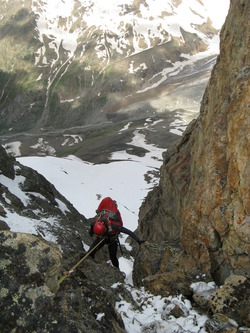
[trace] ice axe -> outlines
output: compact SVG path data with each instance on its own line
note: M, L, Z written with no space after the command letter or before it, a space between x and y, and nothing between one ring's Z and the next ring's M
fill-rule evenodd
M97 243L96 246L95 246L78 262L68 271L64 272L64 275L59 279L58 284L60 285L70 274L74 272L74 270L89 256L103 241L107 238L105 237L101 239L100 242Z

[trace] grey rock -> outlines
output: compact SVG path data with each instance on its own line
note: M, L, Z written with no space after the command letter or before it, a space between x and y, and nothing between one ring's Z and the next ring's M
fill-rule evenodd
M208 332L209 333L236 333L238 332L237 327L238 329L238 324L233 320L222 314L215 314L217 315L213 315L212 318L207 321L205 326Z
M0 231L0 238L0 306L1 310L0 325L1 332L20 331L41 333L46 332L72 332L76 331L89 333L94 332L124 332L124 323L115 308L115 303L122 298L133 302L132 296L126 291L123 285L124 277L117 269L105 263L97 264L92 260L85 261L59 285L58 277L63 276L64 268L69 269L79 258L71 258L72 262L62 265L62 254L57 246L33 235L21 233L13 233L9 231ZM116 287L112 287L116 282L121 282Z

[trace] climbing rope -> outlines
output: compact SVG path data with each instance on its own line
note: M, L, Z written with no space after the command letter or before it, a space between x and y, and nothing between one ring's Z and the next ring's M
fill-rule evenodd
M95 246L88 252L87 253L83 258L72 267L69 271L65 272L64 271L64 276L61 277L58 282L59 285L72 273L93 251L107 238L105 237L101 239L100 242L97 243L96 246Z

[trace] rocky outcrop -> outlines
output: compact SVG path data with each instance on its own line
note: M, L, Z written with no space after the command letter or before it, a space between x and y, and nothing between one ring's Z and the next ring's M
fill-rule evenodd
M0 174L2 174L7 177L11 179L14 179L15 175L14 166L14 158L8 156L7 152L6 152L2 146L0 146Z
M228 16L221 32L220 55L214 68L208 85L203 97L199 118L190 124L178 145L167 151L164 157L159 186L150 193L143 204L140 211L138 233L144 238L159 245L154 252L149 251L148 247L144 246L144 254L140 253L135 262L134 280L138 284L146 283L151 290L157 292L163 290L168 275L176 276L173 281L185 280L187 276L194 279L196 273L204 274L203 279L213 278L217 284L223 284L228 276L234 274L249 277L250 267L249 259L250 239L249 216L250 209L249 202L249 180L247 176L249 168L249 134L248 108L249 96L248 84L250 69L249 50L248 46L249 26L248 16L250 8L250 1L243 1L232 0ZM180 249L174 261L179 261L177 265L173 265L172 253L169 249L172 241ZM161 253L159 260L154 259ZM154 282L149 285L149 280ZM145 261L141 260L144 255Z
M1 234L1 282L5 281L6 285L1 284L2 290L2 294L8 291L9 292L14 295L16 293L17 289L16 283L21 284L19 285L28 283L32 285L36 280L38 287L41 283L44 285L42 293L47 294L51 292L56 292L59 286L58 283L58 277L61 267L61 263L62 255L58 247L53 243L49 243L38 237L37 236L23 233L13 233L9 231L1 231L0 236ZM19 279L14 282L14 278ZM45 293L44 289L48 290Z
M57 246L34 235L21 233L13 233L9 231L0 231L0 309L1 313L0 320L0 331L4 333L15 332L69 332L124 332L124 323L115 308L115 303L120 299L120 295L132 302L132 296L121 286L117 289L109 287L115 283L123 281L123 275L116 269L107 264L99 264L90 259L85 261L77 270L59 285L58 277L63 274L61 252ZM71 265L75 264L79 257L73 257ZM67 269L72 268L68 265Z
M68 200L58 192L54 186L50 183L41 175L33 169L26 167L17 162L14 157L9 157L1 145L0 148L0 230L9 229L12 231L21 230L36 234L42 237L47 237L51 240L55 241L60 247L64 254L64 257L70 256L77 251L82 251L82 240L86 240L88 236L89 223L85 217L78 212ZM15 220L18 221L16 226ZM16 230L15 226L19 227Z
M213 294L211 296L209 300L211 309L214 314L221 313L226 314L228 317L233 318L241 325L250 326L250 305L249 301L250 297L250 280L243 276L234 275L230 275L226 280L224 285Z

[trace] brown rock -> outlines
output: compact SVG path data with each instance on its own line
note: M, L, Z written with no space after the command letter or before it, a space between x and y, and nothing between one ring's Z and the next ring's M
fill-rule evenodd
M232 275L226 279L225 284L212 295L209 300L210 305L211 309L214 314L220 313L234 319L241 325L250 326L249 318L250 308L250 302L249 304L250 296L250 280L243 276Z
M147 276L143 281L143 283L146 289L153 293L164 296L165 297L171 295L175 295L177 291L178 292L186 296L190 296L191 295L191 291L189 287L190 283L187 280L187 278L183 272L179 272L173 271L175 272L159 273L149 276Z
M228 16L221 32L220 55L213 70L201 104L200 116L189 125L178 145L167 151L161 170L159 186L150 192L140 210L138 231L141 237L150 241L167 242L179 242L187 254L196 262L195 267L199 266L201 273L209 271L218 284L223 284L226 278L232 274L241 274L245 276L250 276L249 263L250 226L249 175L249 88L250 68L249 45L249 21L250 1L232 0ZM147 274L164 273L169 271L167 265L158 260L158 269L151 269L149 264ZM140 264L135 263L136 270L135 275L140 272ZM189 270L193 272L193 267L189 264ZM180 269L176 264L175 269Z
M206 328L208 333L235 333L239 332L237 330L238 326L236 322L233 320L222 314L216 314L210 319L206 322Z
M159 243L155 242L147 242L140 250L137 255L137 259L134 266L133 277L134 283L138 285L143 285L153 293L156 294L160 294L165 296L170 294L174 295L178 292L183 294L190 297L191 293L190 284L198 278L206 281L211 280L210 269L210 263L206 246L198 244L194 245L196 252L194 256L188 254L176 243L169 243L163 242ZM196 260L196 256L200 256L200 261ZM202 277L199 272L203 271Z
M173 309L170 311L170 315L172 315L176 318L178 318L183 317L185 313L184 312L178 305L175 305Z

